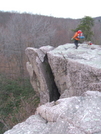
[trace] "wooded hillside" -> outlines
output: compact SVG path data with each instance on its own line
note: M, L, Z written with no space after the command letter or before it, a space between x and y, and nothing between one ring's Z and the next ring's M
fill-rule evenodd
M80 19L74 19L66 18L68 19L50 17L38 15L29 14L25 13L21 14L17 13L4 12L0 12L0 57L2 62L0 64L1 67L0 72L4 71L4 69L6 65L6 70L8 70L7 68L12 65L12 67L14 71L11 70L11 73L9 70L9 73L13 75L13 74L16 69L17 73L17 76L23 75L24 74L25 66L25 51L26 47L33 47L40 48L38 47L43 46L50 45L56 47L56 46L70 42L71 42L71 38L73 35L72 29L75 29L78 25L80 23ZM95 44L101 44L101 36L100 38L101 32L101 17L97 17L99 18L94 18L94 26L92 30L93 30L94 35L92 39L92 42Z

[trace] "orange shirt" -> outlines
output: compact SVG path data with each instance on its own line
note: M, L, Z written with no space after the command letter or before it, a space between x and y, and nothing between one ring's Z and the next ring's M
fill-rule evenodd
M80 40L78 37L78 33L76 32L72 38L76 40Z

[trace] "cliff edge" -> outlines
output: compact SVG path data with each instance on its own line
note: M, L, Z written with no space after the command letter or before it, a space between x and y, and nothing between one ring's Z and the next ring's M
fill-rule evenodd
M16 125L10 130L9 130L3 134L101 134L101 77L101 47L97 45L93 45L89 46L86 44L80 44L79 48L76 50L74 44L65 44L55 48L51 46L44 46L38 49L36 48L30 48L30 47L26 49L26 55L28 56L29 62L25 63L30 76L30 80L33 87L36 92L40 98L40 106L36 109L36 113L28 118L25 122L20 123Z
M97 45L93 45L81 44L80 45L78 49L75 49L75 48L74 44L67 44L63 45L58 46L60 47L54 48L51 46L44 46L38 49L34 48L27 48L26 50L26 54L29 58L29 62L27 62L27 69L29 73L31 83L34 89L40 97L40 102L41 104L45 104L45 103L58 100L60 98L75 96L78 96L85 92L89 90L100 91L101 91L101 47Z

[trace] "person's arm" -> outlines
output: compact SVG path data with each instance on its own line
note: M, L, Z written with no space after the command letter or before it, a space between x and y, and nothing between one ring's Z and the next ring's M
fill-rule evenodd
M77 31L72 38L74 39L78 36Z

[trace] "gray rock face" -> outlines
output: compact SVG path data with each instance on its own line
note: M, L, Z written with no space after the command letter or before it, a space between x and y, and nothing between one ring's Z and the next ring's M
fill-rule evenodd
M29 59L29 63L28 61L26 65L30 76L30 80L32 85L34 89L40 97L40 103L43 104L50 101L57 100L59 97L60 96L56 85L54 81L54 77L50 67L49 62L48 64L47 52L50 52L48 51L55 49L51 46L45 46L38 49L34 48L27 48L25 52Z
M93 45L89 46L86 44L80 44L79 48L77 49L76 50L74 44L66 44L60 46L56 48L49 46L42 47L38 49L34 48L28 48L26 49L26 53L29 58L29 62L27 62L27 69L29 73L30 77L31 83L33 87L39 95L40 97L40 103L43 104L50 101L55 101L60 98L82 95L83 92L90 90L101 91L101 47L97 45Z
M67 98L64 98L60 99L55 102L47 103L37 108L36 113L36 114L31 116L24 122L20 123L15 126L10 130L4 133L5 134L101 134L101 93L98 91L87 91L81 96L75 96Z
M55 78L55 82L58 88L61 95L67 97L78 95L80 95L84 92L88 90L94 90L101 91L101 47L93 45L92 46L88 46L84 44L79 46L79 48L77 49L73 48L73 44L69 44L61 46L60 46L52 51L48 52L48 55L49 63L51 67Z
M54 96L51 95L52 90L54 89L58 90L53 79L54 79L53 76L51 69L47 61L48 60L47 57L47 52L53 49L53 47L49 46L45 47L41 47L40 49L32 48L27 48L26 51L25 51L29 59L29 63L28 61L26 65L30 76L30 80L32 85L34 89L40 97L40 102L41 104L51 101L51 99L55 101ZM53 93L57 95L59 93ZM56 95L56 100L58 99Z
M38 49L34 48L27 48L26 53L30 61L26 63L29 74L31 83L34 89L40 97L40 104L44 104L37 108L36 114L31 116L24 122L18 124L3 134L101 134L101 91L101 76L101 47L96 45L88 46L85 44L80 45L76 50L74 44L65 44L67 45L62 45L56 48L49 46L42 47Z

